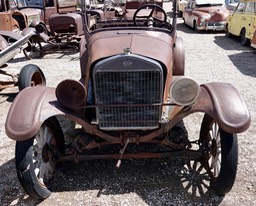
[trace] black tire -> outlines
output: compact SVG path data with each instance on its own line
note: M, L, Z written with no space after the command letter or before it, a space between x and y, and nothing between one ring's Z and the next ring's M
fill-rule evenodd
M179 17L182 18L183 18L183 11L179 11Z
M193 30L196 32L200 31L197 29L197 27L196 20L194 20L193 23Z
M225 35L227 38L231 38L232 36L233 35L229 32L228 25L226 25L225 31Z
M243 46L249 45L250 41L247 37L246 39L246 30L247 29L243 28L240 33L240 44Z
M16 169L18 178L23 188L27 194L33 198L38 199L45 199L50 196L51 192L47 187L47 183L50 179L53 174L54 170L56 166L56 160L60 155L64 153L65 146L63 133L59 123L56 117L51 117L45 121L40 129L36 135L32 138L28 140L16 142L15 159ZM43 173L41 169L43 166L44 168Z
M201 126L200 137L200 144L203 149L205 156L203 162L203 164L210 178L210 188L214 190L217 195L224 195L231 190L235 180L237 171L238 159L238 146L237 135L225 132L223 129L219 128L218 124L214 120L214 119L207 115L205 115ZM216 160L216 166L214 164Z
M38 37L31 37L28 44L28 48L27 46L23 51L23 52L25 56L28 60L32 59L41 58L43 55L43 50L42 46Z
M20 91L25 88L28 87L37 86L42 85L40 86L45 86L46 84L46 80L44 75L41 69L37 66L33 64L30 64L26 65L22 68L20 74L19 72L18 82L18 86Z

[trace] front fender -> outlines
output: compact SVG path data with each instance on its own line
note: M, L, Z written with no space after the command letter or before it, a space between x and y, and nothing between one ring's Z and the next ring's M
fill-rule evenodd
M217 121L221 128L227 132L232 133L239 133L244 131L250 127L251 118L248 109L243 99L240 95L238 91L230 84L226 83L221 83L214 82L201 85L201 92L203 89L205 94L201 97L191 109L193 111L200 110L210 115Z
M46 87L40 86L35 87L30 87L26 88L19 93L13 102L9 111L7 117L5 125L6 134L12 139L17 140L23 140L28 139L34 136L40 128L43 122L48 118L52 116L65 114L59 109L57 100L55 94L55 88Z

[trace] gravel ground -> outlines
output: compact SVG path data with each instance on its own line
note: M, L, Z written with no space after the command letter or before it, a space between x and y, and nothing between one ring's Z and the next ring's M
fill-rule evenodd
M186 76L193 77L199 84L213 81L228 82L234 85L239 91L245 100L252 116L252 122L250 128L245 132L239 135L239 161L237 178L233 188L226 196L220 197L207 191L203 194L194 196L185 188L181 184L179 176L179 167L176 162L163 159L151 160L123 160L120 170L115 169L116 161L109 160L105 161L100 160L77 164L70 164L62 171L57 173L52 184L53 193L49 198L41 202L32 199L24 193L17 179L14 164L14 150L15 142L6 137L4 125L8 110L17 92L17 88L5 89L0 92L0 174L0 205L61 205L120 206L177 205L256 205L256 155L255 151L256 143L254 136L256 129L256 109L255 105L256 89L256 81L255 50L249 47L242 47L235 38L229 39L225 37L224 33L216 32L206 32L196 33L184 25L181 18L178 23L178 36L182 37L185 44L186 56ZM11 61L8 67L8 72L16 72L25 65L29 63L37 64L44 72L49 86L55 86L62 80L68 78L79 79L80 72L78 54L70 54L59 53L46 55L42 60L26 61L21 53ZM193 115L184 120L191 137L198 135L198 128L200 124L199 115Z

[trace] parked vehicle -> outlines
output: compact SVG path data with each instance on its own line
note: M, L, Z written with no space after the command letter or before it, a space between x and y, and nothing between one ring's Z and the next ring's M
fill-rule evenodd
M44 22L39 22L35 27L36 33L30 39L30 43L28 47L24 49L24 53L27 59L39 58L46 54L46 53L50 53L58 51L68 51L79 52L79 44L82 37L84 33L83 29L82 16L77 13L58 13L50 16L49 19L49 23L48 27ZM42 43L45 43L43 47Z
M33 1L29 0L1 0L0 25L0 34L7 40L14 35L13 31L20 33L26 35L30 33L34 33L34 29L36 25L42 24L46 27L51 23L51 27L57 28L51 31L52 33L55 32L63 26L63 21L67 21L67 13L76 11L76 0L48 0L50 1L42 0ZM44 41L48 42L49 36L47 32L46 35L42 36L35 35L31 37L30 42L28 46L24 51L27 58L33 58L42 56L42 46L40 42ZM67 32L70 32L70 30L65 30L66 33L61 35L61 38L58 33L54 34L54 39L56 39L55 43L58 42L58 48L60 48L59 43L63 38L70 39L70 37L67 37ZM56 20L52 20L55 18L62 21L56 24ZM74 16L79 14L70 14L70 16ZM73 35L74 31L68 35L71 36ZM52 37L49 41L52 44ZM55 22L53 25L51 22ZM61 17L60 12L62 15Z
M256 28L253 35L253 36L251 40L251 47L256 48Z
M76 0L70 0L66 1L62 0L48 0L50 1L42 0L33 1L29 0L1 0L0 21L1 22L0 26L0 30L5 30L9 31L18 30L22 31L24 29L30 26L33 22L42 21L48 25L49 16L53 14L65 12L71 12L76 11Z
M250 124L250 114L243 99L231 84L218 82L211 82L200 85L194 80L184 76L184 47L182 39L177 36L176 26L177 16L177 4L176 0L170 18L163 8L162 1L136 1L127 1L126 8L132 9L124 12L123 16L108 18L97 18L96 24L89 29L87 24L92 16L88 8L82 13L84 22L84 37L80 43L80 57L81 79L75 80L68 78L60 82L56 88L41 86L23 89L16 97L8 113L5 126L7 136L16 141L15 160L18 178L25 191L33 198L44 199L51 194L48 183L59 164L68 161L73 161L77 162L96 159L117 159L116 168L120 167L123 159L138 158L177 158L184 167L184 177L188 177L192 172L195 177L188 180L193 187L198 187L199 190L211 188L218 194L222 195L228 193L231 189L235 180L238 161L238 149L237 134L246 130ZM204 114L198 137L189 137L183 122L184 118L195 112L199 112ZM74 135L67 144L61 127L56 116L61 116L76 123Z
M195 30L225 30L226 20L229 14L229 10L226 8L225 1L223 0L189 0L187 7L186 7L183 15L184 21L184 23L191 27Z
M252 39L256 26L256 0L241 0L238 5L235 11L228 16L226 27L226 35L227 37L231 37L232 35L237 36L240 38L240 44L244 46L249 44L251 39Z
M225 0L226 5L227 9L231 10L229 11L234 11L236 8L240 0Z
M2 69L7 67L7 62L13 58L17 54L20 52L26 47L28 42L31 35L31 34L24 36L17 34L11 36L18 38L14 43L10 44L0 35L0 86L0 90L10 87L18 86L20 91L21 90L25 88L33 86L42 85L46 86L46 81L43 73L40 68L35 65L31 64L24 66L21 70L19 74L15 74L9 73L5 70Z
M188 3L188 0L179 0L178 3L179 1L178 5L178 9L179 17L183 17L183 14Z

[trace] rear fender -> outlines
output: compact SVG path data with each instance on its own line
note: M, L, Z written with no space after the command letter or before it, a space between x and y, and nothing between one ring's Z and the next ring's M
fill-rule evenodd
M221 128L227 132L232 133L239 133L244 131L249 128L250 123L251 119L248 109L243 99L240 95L238 91L230 84L226 83L218 83L215 82L201 85L201 90L202 92L204 89L205 95L199 97L199 99L191 109L191 111L201 111L213 117L217 121Z

